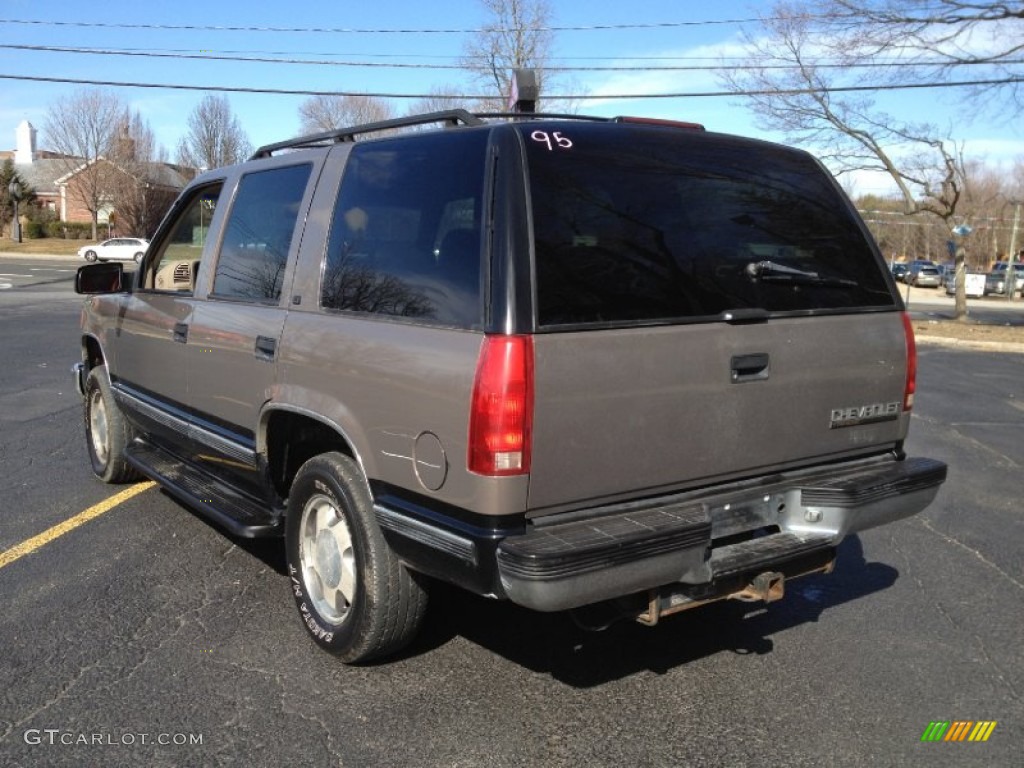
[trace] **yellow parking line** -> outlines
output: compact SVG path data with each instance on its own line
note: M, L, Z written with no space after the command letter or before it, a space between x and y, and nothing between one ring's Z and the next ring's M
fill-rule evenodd
M33 552L50 542L130 499L148 490L156 485L152 480L134 485L33 537L5 551L0 554L0 569Z

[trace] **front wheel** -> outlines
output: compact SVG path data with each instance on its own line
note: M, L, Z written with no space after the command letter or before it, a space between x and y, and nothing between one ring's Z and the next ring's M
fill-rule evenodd
M84 416L89 454L94 474L106 483L125 483L141 479L141 475L125 460L125 451L135 435L116 403L110 388L106 366L100 365L91 369L86 380L85 389Z
M298 471L289 494L286 525L286 550L291 589L303 623L318 645L350 664L393 653L409 643L416 634L426 609L427 593L389 548L376 521L366 482L354 460L334 451L310 459Z
M134 254L133 259L136 264L141 263L142 260L144 255L142 252L139 252Z
M95 251L90 250L85 252L84 257L86 261L91 262L95 262L97 259L97 255Z

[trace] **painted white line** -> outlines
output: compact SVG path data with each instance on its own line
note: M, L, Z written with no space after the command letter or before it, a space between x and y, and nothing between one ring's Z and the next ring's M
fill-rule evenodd
M12 289L13 287L12 283L0 282L0 290L3 290Z
M28 278L33 277L33 275L27 274L20 274L0 273L0 277L9 278Z

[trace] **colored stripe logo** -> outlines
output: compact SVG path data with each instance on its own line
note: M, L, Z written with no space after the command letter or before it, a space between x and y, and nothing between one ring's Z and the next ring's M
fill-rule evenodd
M931 721L920 738L921 742L961 742L965 741L976 742L983 742L988 740L997 725L997 721Z

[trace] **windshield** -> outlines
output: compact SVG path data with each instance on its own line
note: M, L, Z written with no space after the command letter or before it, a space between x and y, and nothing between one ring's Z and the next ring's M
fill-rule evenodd
M539 325L663 322L717 316L739 309L758 309L770 313L794 313L896 306L882 264L832 180L809 155L777 146L689 130L588 122L519 125L527 149L534 230Z

